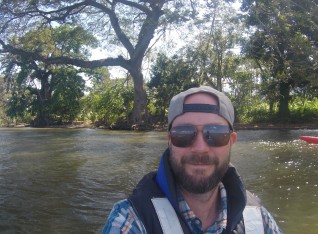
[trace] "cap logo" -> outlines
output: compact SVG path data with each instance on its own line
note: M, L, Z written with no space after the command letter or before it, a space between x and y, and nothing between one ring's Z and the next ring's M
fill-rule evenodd
M219 114L219 106L215 105L205 104L183 104L183 113L188 112L197 112L210 113Z

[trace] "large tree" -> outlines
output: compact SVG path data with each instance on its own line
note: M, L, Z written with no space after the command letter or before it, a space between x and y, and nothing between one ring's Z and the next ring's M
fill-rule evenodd
M200 85L200 84L197 78L197 69L195 65L183 60L184 55L182 53L179 57L176 55L170 58L163 54L159 54L158 58L152 67L151 78L147 85L150 89L150 100L154 102L155 109L153 114L157 121L162 123L165 121L167 112L171 98L178 93L186 89L196 86Z
M200 13L200 17L196 18L195 22L199 24L201 30L194 37L192 43L179 50L171 59L162 54L159 55L156 62L152 68L151 79L148 84L152 97L155 101L155 116L163 121L169 104L169 101L174 94L192 86L205 85L209 85L221 91L224 85L229 88L229 84L234 91L239 82L239 78L243 79L247 79L248 75L243 78L241 74L235 74L242 60L233 50L239 43L241 35L241 27L233 5L221 0L215 0L211 1L200 1L203 10Z
M203 29L197 37L198 41L189 46L187 53L188 60L197 66L198 72L197 78L200 84L206 83L222 92L224 84L228 83L233 71L230 66L231 61L234 54L233 49L239 45L240 41L242 27L237 16L236 11L233 7L233 5L221 0L205 1L205 7Z
M244 0L241 8L246 14L246 23L251 27L252 35L245 45L244 52L255 60L263 75L263 82L267 84L266 89L271 91L276 88L279 105L278 117L282 121L289 120L289 104L291 92L304 87L314 81L317 77L318 33L318 19L317 17L318 5L317 1L305 0L301 1L279 0Z
M18 54L24 53L32 57L36 60L41 60L49 64L72 64L80 67L93 68L104 66L118 66L127 70L133 78L134 86L134 96L133 123L141 123L145 112L146 104L146 93L144 89L144 82L142 70L143 59L152 39L154 38L156 31L163 30L173 21L184 21L187 17L179 17L187 14L195 8L196 2L190 1L192 9L184 10L184 1L156 0L112 0L108 1L102 0L85 0L79 1L75 0L59 1L36 0L28 1L20 0L10 1L4 0L0 6L0 42L2 46L1 52L8 52ZM49 25L54 27L58 24L75 24L79 24L99 38L106 51L111 55L105 55L105 59L93 60L89 61L70 56L44 57L34 52L21 51L20 45L12 45L8 40L8 35L17 34L45 25Z
M14 117L23 115L27 109L31 110L36 117L35 126L47 126L52 118L53 112L62 119L67 116L67 120L71 121L75 118L78 110L79 97L83 94L85 83L81 75L77 75L83 71L68 65L52 65L36 60L31 56L21 53L16 54L6 53L1 58L1 67L5 76L6 82L12 94L12 99L9 103L8 115ZM84 58L89 55L85 46L96 43L96 39L92 36L88 34L80 27L61 26L54 28L44 28L28 32L24 35L20 37L12 37L10 40L11 44L19 45L20 50L28 51L30 53L37 53L41 56L46 57L51 55L55 56L68 55L79 58Z

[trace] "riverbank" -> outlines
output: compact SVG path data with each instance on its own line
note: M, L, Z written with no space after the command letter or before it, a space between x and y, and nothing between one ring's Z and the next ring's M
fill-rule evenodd
M254 123L256 124L251 123L245 124L235 123L234 126L235 130L268 130L272 129L275 130L302 129L318 129L318 122L313 122L311 123L288 123L284 124L280 123ZM91 124L88 124L83 123L79 124L69 124L63 125L49 126L45 128L98 128L102 129L123 130L130 130L127 128L110 128L106 126L103 126L97 127ZM165 131L167 128L167 126L158 125L156 126L150 126L139 129L137 130L145 130L150 131L148 130ZM28 124L18 124L16 125L12 125L8 128L19 128L30 127L30 125ZM134 128L131 130L135 130Z
M284 124L280 123L275 124L273 123L259 123L255 124L234 124L234 128L237 130L268 130L273 129L273 130L277 129L278 130L282 130L287 129L285 130L292 129L318 129L318 123L294 123L296 124L288 123Z

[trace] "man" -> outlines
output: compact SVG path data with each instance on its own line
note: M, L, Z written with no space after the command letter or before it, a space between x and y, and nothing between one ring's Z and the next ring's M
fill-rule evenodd
M103 233L146 233L150 234L157 233L169 233L173 234L184 233L281 233L275 221L265 208L261 206L255 197L245 190L244 186L236 170L230 163L231 146L236 143L237 135L233 130L234 110L230 100L222 93L210 87L202 86L197 88L192 88L173 97L170 103L168 118L169 129L168 140L169 147L163 154L157 172L150 173L141 180L129 198L115 204L104 227Z

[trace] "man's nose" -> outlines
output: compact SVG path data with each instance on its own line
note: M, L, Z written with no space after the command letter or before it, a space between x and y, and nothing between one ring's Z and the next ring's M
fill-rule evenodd
M208 152L209 150L209 146L205 140L201 130L197 134L197 135L191 147L191 150L194 152L201 152L199 153Z

